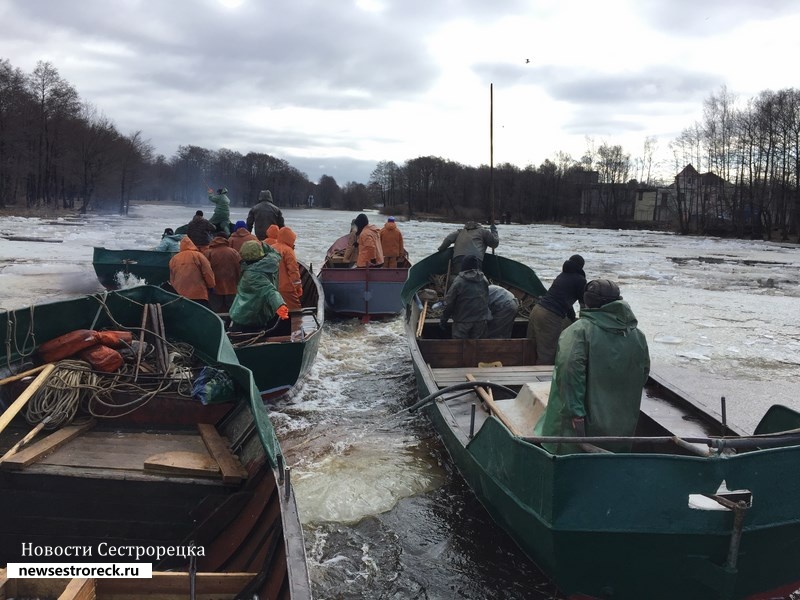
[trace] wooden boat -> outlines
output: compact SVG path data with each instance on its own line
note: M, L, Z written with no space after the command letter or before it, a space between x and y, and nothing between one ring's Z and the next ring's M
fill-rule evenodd
M403 304L399 297L406 280L410 263L406 258L402 266L395 268L387 268L353 267L351 262L345 260L342 254L348 243L348 236L341 236L328 250L319 275L324 290L325 308L331 314L342 317L359 317L364 323L373 318L394 317L403 311Z
M511 339L447 340L420 298L433 299L426 290L445 277L450 250L427 257L412 267L402 296L407 309L405 328L421 399L412 409L424 408L441 437L454 463L494 519L569 598L658 599L749 599L784 598L800 587L800 504L800 481L791 475L800 460L800 413L773 405L750 437L725 423L724 417L703 408L687 393L653 372L643 392L639 422L630 453L591 452L560 456L551 455L540 444L557 438L535 438L533 427L544 411L553 367L532 365L524 336L527 318L518 318ZM507 287L526 303L544 290L533 271L523 264L487 254L483 269L490 281ZM585 438L589 451L609 438Z
M270 398L287 392L305 377L313 364L318 351L324 320L324 296L320 279L305 264L298 262L304 291L301 300L302 309L291 314L291 328L287 331L282 327L274 332L263 332L256 334L232 334L232 340L239 362L252 371L258 388L265 398ZM108 289L117 289L122 278L127 275L133 275L153 285L160 285L169 288L169 262L175 253L147 250L110 250L103 248L94 248L93 265L99 280Z
M320 280L304 263L299 263L303 290L301 301L302 309L290 312L289 326L277 329L273 332L262 332L255 334L237 333L229 332L239 362L252 371L257 386L263 398L268 399L289 392L306 377L316 358L321 339L325 317L323 288Z
M151 578L99 578L85 577L63 578L8 578L5 569L0 569L0 598L57 598L61 600L139 600L143 598L156 598L160 600L185 600L189 598L212 598L216 600L233 600L257 597L242 595L255 580L253 573L210 573L198 572L194 574L173 572L153 572Z
M105 288L111 290L118 289L128 277L134 276L147 284L157 286L169 281L169 262L175 253L151 250L131 249L114 250L101 247L94 247L92 263L98 279Z
M289 476L269 416L249 370L240 365L218 317L198 304L150 285L6 311L0 317L3 359L0 363L4 412L0 416L0 562L136 562L130 547L147 549L136 558L161 570L251 574L247 598L310 599L310 586L301 528ZM20 378L38 363L44 343L77 329L96 331L111 329L132 332L134 350L120 372L108 374L79 369L79 363L59 361L46 365L33 381ZM42 417L45 402L58 407L48 423L80 402L79 417L47 434L22 419L28 409ZM215 402L209 386L200 384L202 375L221 384ZM77 546L85 550L52 555ZM156 548L174 549L160 554ZM32 437L21 449L19 443Z

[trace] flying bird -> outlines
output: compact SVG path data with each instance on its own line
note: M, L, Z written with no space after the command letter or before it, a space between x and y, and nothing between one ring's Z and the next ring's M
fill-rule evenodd
M529 63L530 63L530 59L525 59L526 64Z

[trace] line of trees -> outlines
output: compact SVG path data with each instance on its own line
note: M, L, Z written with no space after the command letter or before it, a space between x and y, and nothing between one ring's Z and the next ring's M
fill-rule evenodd
M723 223L727 232L738 237L771 238L777 233L782 240L797 238L800 207L800 90L790 88L777 91L767 90L750 99L741 107L737 107L737 98L723 86L717 93L712 93L704 103L703 120L686 129L672 144L676 167L691 162L699 172L709 171L718 177L716 188L694 197L696 203L679 206L684 214L695 214L696 232L705 233Z
M15 205L76 209L116 209L125 214L132 199L204 205L206 187L226 186L235 205L252 206L260 189L270 189L281 206L306 206L313 195L315 207L354 210L380 204L388 212L414 217L433 216L462 219L512 218L518 222L570 222L596 225L581 198L586 189L594 185L610 186L601 196L607 204L601 224L618 225L637 190L675 185L674 181L658 181L654 174L665 168L655 162L656 139L647 138L639 156L633 158L621 146L587 140L587 151L577 160L562 152L538 166L520 167L510 164L474 167L433 156L416 157L400 165L390 161L378 162L367 183L347 182L342 188L333 177L324 174L316 184L286 161L260 152L243 154L227 149L213 150L191 145L180 146L171 158L156 154L141 131L124 134L99 109L81 100L75 88L61 77L53 64L40 61L29 75L0 58L0 207ZM677 173L687 164L716 174L721 188L712 195L679 196L680 232L717 233L722 222L732 235L768 237L777 229L784 239L797 235L800 199L800 90L765 91L738 109L735 96L723 88L705 101L703 121L683 131L670 145L674 161L670 172Z

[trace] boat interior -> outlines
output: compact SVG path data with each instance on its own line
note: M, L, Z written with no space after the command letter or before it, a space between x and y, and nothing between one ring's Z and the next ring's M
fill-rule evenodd
M511 339L451 339L449 328L442 330L439 326L439 317L430 313L421 301L412 303L409 326L416 334L416 345L430 375L439 390L473 379L500 385L510 389L513 395L483 387L471 394L460 390L446 394L442 397L454 419L453 424L461 430L468 441L470 431L474 434L491 414L496 415L514 435L533 438L535 426L546 410L553 367L545 365L534 365L529 341L526 337L528 320L527 315L518 314L514 321ZM641 411L632 451L638 452L709 456L709 446L703 443L683 443L684 439L709 438L717 436L738 437L744 433L723 420L720 414L696 400L657 373L651 371L651 377L642 392ZM784 407L773 407L757 430L762 433L787 430L787 423L800 428L800 416L792 410L793 416L779 425L775 411ZM675 438L677 442L670 444L648 442L647 438ZM477 402L478 407L473 418L471 405ZM523 296L519 291L509 288L519 298Z

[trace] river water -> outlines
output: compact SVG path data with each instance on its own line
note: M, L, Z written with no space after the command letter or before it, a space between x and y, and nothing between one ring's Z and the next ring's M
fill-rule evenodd
M289 463L305 533L315 598L545 599L558 597L547 581L506 535L496 527L453 468L434 431L423 416L393 415L416 400L414 377L403 334L402 317L362 324L356 320L326 320L318 358L307 381L292 398L272 406L272 417ZM543 225L501 225L497 253L529 264L548 287L568 256L577 252L585 257L587 278L611 278L619 283L623 297L630 303L649 342L653 366L709 407L716 409L723 395L731 423L751 432L768 406L779 402L800 410L800 327L796 316L800 289L800 253L794 246L750 241L684 237L655 232L582 229ZM130 215L55 216L51 219L6 217L0 223L0 307L7 309L100 290L91 265L92 247L143 248L155 246L164 227L184 224L197 208L144 204L132 207ZM298 234L296 254L316 272L329 245L347 230L356 213L299 209L283 211L287 222ZM399 221L412 262L426 257L460 224ZM246 217L246 209L232 209L232 220ZM370 222L381 224L385 218L369 211ZM15 241L7 238L36 238L47 241Z

